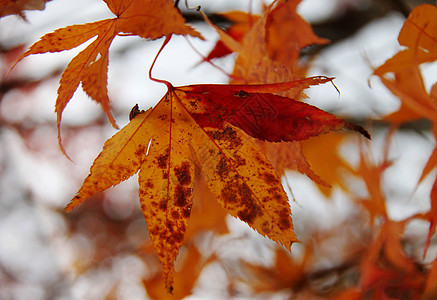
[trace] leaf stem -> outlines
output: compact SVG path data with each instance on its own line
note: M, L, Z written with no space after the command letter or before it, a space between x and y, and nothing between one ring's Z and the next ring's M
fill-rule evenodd
M169 91L173 90L174 88L171 83L165 80L154 78L152 76L152 70L158 57L164 48L168 43L170 40L172 36L172 34L166 36L162 46L161 47L155 57L149 70L149 79L156 82L162 83L166 85Z

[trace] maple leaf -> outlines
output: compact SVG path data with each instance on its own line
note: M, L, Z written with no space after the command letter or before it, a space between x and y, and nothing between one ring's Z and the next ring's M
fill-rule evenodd
M143 280L143 284L149 296L153 299L160 299L164 300L169 299L182 299L192 294L194 287L203 267L207 264L216 259L215 255L211 256L206 260L193 244L189 244L183 253L183 258L182 262L178 267L179 271L175 272L175 280L174 293L173 295L166 292L165 288L165 284L161 275L159 272L154 276Z
M371 154L368 150L367 153L361 146L360 153L360 160L359 165L355 173L360 176L365 183L369 196L362 199L358 199L358 201L369 213L371 222L373 225L374 220L380 217L385 220L388 219L388 215L385 200L385 195L382 186L382 179L385 171L393 164L388 158L388 154L390 145L395 132L395 130L391 130L387 134L384 150L383 161L376 163L371 158Z
M420 68L420 64L437 60L437 7L432 5L425 4L417 7L410 13L401 30L398 37L398 41L400 45L407 48L400 51L375 70L374 74L378 76L388 89L401 100L401 107L396 111L384 118L398 125L404 122L425 118L429 119L433 124L434 137L437 138L437 107L436 103L437 95L437 83L434 84L429 91L426 90L422 74ZM437 195L436 189L437 185L437 181L435 181L431 193L431 210L425 214L425 218L430 222L428 237L424 249L424 256L426 253L432 236L435 232L437 219L436 203ZM434 169L437 163L437 148L435 148L422 172L419 183ZM394 77L393 79L387 76L388 73L393 73Z
M267 46L267 50L270 58L292 68L297 64L300 54L301 49L316 44L325 44L329 42L327 39L323 39L316 36L313 31L310 24L297 13L297 7L301 0L283 1L278 1L277 5L267 14L265 38Z
M421 73L419 67L422 63L435 61L437 58L437 7L429 4L425 4L419 6L414 9L406 20L398 36L398 41L400 45L407 48L399 52L374 71L374 74L378 76L384 84L391 92L400 98L402 105L400 109L386 117L386 119L399 123L425 117L434 121L437 109L433 95L432 89L430 94L426 91ZM394 73L394 79L390 79L386 77L386 73Z
M407 254L404 249L403 244L402 237L405 231L408 219L399 222L387 220L383 223L377 236L368 248L368 252L361 264L361 288L364 293L368 293L372 290L378 295L377 299L386 299L388 293L394 293L393 298L398 299L401 295L411 299L418 298L417 293L423 288L424 282L424 277L422 272L416 263Z
M242 267L248 271L251 282L247 282L257 294L265 292L275 292L283 290L290 290L302 286L305 282L305 280L308 275L306 271L314 255L312 248L304 248L303 259L299 262L293 260L289 253L278 247L275 250L275 258L274 265L269 267L254 265L246 261L242 261Z
M207 231L212 231L220 235L228 233L229 231L226 224L226 220L227 212L215 201L210 200L215 198L209 189L205 178L202 174L202 170L200 169L201 163L197 161L193 155L194 164L196 166L194 178L193 196L196 200L192 207L190 221L186 234L185 239L187 242L193 240L200 232ZM204 216L208 216L208 218L204 218Z
M369 134L362 127L338 118L333 115L308 104L284 97L266 93L270 91L279 91L298 86L302 88L330 81L334 78L318 77L311 77L287 83L264 85L216 85L190 86L179 88L190 93L198 101L187 103L187 108L197 122L203 126L222 127L225 121L239 128L252 137L269 142L292 141L304 140L332 130L339 130L345 128L357 131L370 138Z
M78 192L66 209L71 210L92 195L119 183L139 171L139 191L141 206L153 244L159 255L166 284L170 289L173 279L173 263L183 242L191 212L193 201L194 176L196 168L201 169L211 192L221 206L233 216L237 217L261 234L287 247L297 240L293 230L288 200L274 169L266 157L245 133L255 138L274 141L300 139L332 130L350 128L368 135L364 129L337 118L310 105L267 93L297 86L306 86L332 81L330 78L315 77L292 82L269 85L195 85L174 87L167 83L169 91L154 108L136 115L128 124L105 143L103 150L93 163L89 175ZM261 98L272 107L281 110L274 114L258 114L256 124L266 125L270 122L269 130L249 126L247 119L258 106L257 97ZM245 111L242 105L250 108L247 115L240 113ZM302 123L299 131L299 123L293 121L294 116ZM280 133L285 129L291 133ZM307 112L307 119L302 115ZM295 128L287 123L294 123Z
M311 162L311 167L314 171L314 173L319 175L324 180L321 182L314 177L307 174L314 182L318 183L317 187L328 198L332 195L333 189L330 187L339 186L343 191L348 191L347 185L343 183L342 171L346 171L350 173L354 173L353 169L345 159L340 155L340 147L345 141L347 137L345 134L337 132L331 132L325 135L303 141L301 142L302 150L302 155Z
M224 31L224 32L236 41L240 42L241 40L251 27L253 24L259 17L258 15L249 14L241 11L233 11L222 14L219 14L219 16L223 17L233 23L232 25ZM234 49L230 49L220 38L216 43L214 47L207 56L206 61L216 58L220 58L232 53Z
M269 56L266 35L266 30L268 13L265 13L257 20L240 42L234 42L238 44L238 48L229 42L230 36L227 40L223 38L224 33L221 33L221 39L228 47L233 49L238 55L235 62L231 83L243 83L247 84L270 83L296 80L301 73L297 66L290 67L290 65L285 65L281 62L273 59ZM292 98L296 98L303 89L293 89L280 94Z
M85 93L98 103L99 103L113 126L118 128L111 113L110 103L107 88L108 52L113 39L118 35L135 35L148 39L154 39L174 34L189 35L203 39L199 33L186 24L178 9L174 7L173 2L169 0L105 0L108 7L116 17L92 23L68 26L45 35L20 56L16 63L28 55L52 52L58 52L74 48L95 37L97 38L76 56L70 62L63 73L59 85L55 108L57 115L58 136L60 141L60 124L63 111L81 82Z
M206 19L208 23L213 26L219 35L222 43L231 51L238 54L235 64L232 76L232 83L268 83L288 81L294 80L303 74L303 69L298 63L300 52L304 47L315 44L322 44L327 43L326 39L318 38L313 32L310 24L300 17L296 11L297 6L301 0L294 1L275 1L272 5L268 6L262 16L250 20L253 24L249 28L245 27L245 30L250 29L241 37L242 30L239 35L235 35L231 32L224 31L213 25ZM285 96L294 98L299 94L301 90L296 89L283 94Z
M44 10L46 2L52 1L50 0L0 0L0 17L1 17L14 14L18 15L24 19L26 19L23 12L25 10Z
M377 69L375 70L375 74L378 75L390 72L395 72L426 62L431 62L437 59L437 7L429 4L422 4L424 5L417 6L410 14L406 20L399 34L398 39L399 44L407 48L407 49L401 51L396 54Z
M257 83L280 82L295 80L300 76L304 74L306 70L298 63L301 50L310 45L327 43L327 40L319 38L314 34L309 23L299 16L296 11L297 6L301 1L277 1L275 6L267 7L263 14L252 21L251 27L245 26L247 31L243 37L234 34L230 29L225 32L213 25L220 36L220 40L229 50L238 53L230 83ZM279 174L284 174L285 169L293 169L308 176L321 188L324 193L329 194L331 190L330 185L323 176L319 176L318 170L313 171L312 166L321 160L318 150L312 151L317 153L308 159L304 154L300 142L275 144L264 143L262 147ZM299 99L305 97L302 86L298 86L277 94L294 99ZM322 175L325 175L324 170L327 163L323 160ZM328 174L336 173L329 169ZM323 146L323 142L319 142L318 146ZM315 162L310 160L315 157Z
M302 143L298 141L287 143L271 143L260 141L257 143L260 148L266 155L276 170L278 175L282 176L285 175L286 170L295 170L307 176L319 185L329 189L330 185L312 170L312 165L309 164L303 152Z

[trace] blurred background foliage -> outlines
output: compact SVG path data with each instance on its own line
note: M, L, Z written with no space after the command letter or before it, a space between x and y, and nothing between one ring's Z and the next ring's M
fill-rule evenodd
M284 185L290 196L294 226L302 244L293 245L291 254L249 229L245 224L226 215L206 191L199 188L185 243L176 262L174 296L167 295L160 279L159 262L149 240L145 222L139 206L136 177L94 197L73 212L66 214L63 209L88 173L89 167L106 139L115 132L102 113L79 89L65 112L62 126L64 146L75 163L68 161L57 147L56 118L53 109L59 77L68 62L80 49L62 53L34 56L22 62L5 78L11 66L21 53L42 35L62 26L98 20L109 16L103 1L33 0L18 16L3 9L0 25L0 299L161 299L172 298L203 299L244 298L301 299L381 299L383 295L396 299L425 298L422 291L433 288L426 281L436 250L434 238L425 258L422 252L430 224L424 220L402 221L411 216L429 210L432 178L427 178L418 186L420 175L435 144L429 121L420 120L403 124L395 133L383 116L399 108L399 101L371 76L374 69L399 50L396 39L405 19L414 7L435 1L401 0L302 0L298 12L311 23L316 34L331 41L326 45L304 48L300 59L310 75L334 76L340 95L331 87L315 87L308 91L308 102L370 128L373 138L371 143L360 142L356 136L335 133L303 142L303 148L321 179L336 176L342 184L328 189L316 185L295 166L284 166ZM142 109L155 105L166 89L148 80L147 70L161 43L127 37L117 39L110 50L109 89L117 122L121 127L127 123L130 108L138 102ZM183 38L175 38L158 61L154 76L166 79L176 84L228 82L227 76L201 60ZM261 12L262 1L199 1L189 5L200 4L211 20L223 29L233 24L220 14L234 10ZM196 12L186 9L181 2L180 7L185 18L207 38L206 42L192 40L193 45L206 56L219 37ZM364 198L377 200L391 220L382 223L379 215L370 215ZM427 88L436 80L436 68L428 64L421 69ZM232 71L235 55L213 61L228 72ZM394 245L395 254L384 250L386 244ZM368 289L366 294L359 294L359 287Z

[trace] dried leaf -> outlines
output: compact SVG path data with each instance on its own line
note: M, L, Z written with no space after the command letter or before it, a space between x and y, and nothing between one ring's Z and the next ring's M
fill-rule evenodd
M153 244L159 255L167 288L171 287L173 280L173 263L184 240L193 202L194 178L197 170L201 170L209 188L219 204L231 215L240 219L261 234L289 248L297 239L293 231L288 200L274 169L266 157L239 127L253 137L271 140L285 139L289 140L300 139L327 131L350 127L347 123L314 107L289 99L261 92L284 89L298 85L316 84L321 78L310 78L298 81L273 85L238 86L216 85L194 85L174 88L168 83L169 91L154 108L136 115L125 127L106 142L102 151L94 162L90 172L76 196L66 208L67 212L95 193L117 184L139 171L139 191L141 206ZM274 117L262 115L258 124L284 124L283 129L292 131L287 134L280 133L278 125L271 127L271 136L264 130L252 130L249 123L241 123L245 115L238 115L237 111L243 111L241 105L253 109L257 108L257 103L252 101L255 97L262 97L279 111ZM307 132L303 133L285 125L293 116L294 112ZM293 111L296 107L310 114L314 111L319 116L317 122L308 122L301 111ZM360 127L359 131L364 134L365 130Z
M190 98L196 98L196 102L185 103L187 108L200 125L221 128L225 121L238 127L251 136L258 139L272 142L304 140L332 130L339 130L345 128L358 131L368 138L371 136L362 128L338 118L311 105L280 96L264 93L262 91L269 91L268 85L262 86L258 89L254 86L219 86L206 85L202 86L189 86L182 89L190 94ZM294 82L304 87L332 80L332 78L313 77ZM280 84L270 86L279 90Z
M153 299L160 299L164 300L169 299L182 299L187 296L191 295L201 270L204 265L215 258L214 256L207 260L202 259L202 255L201 254L194 245L190 245L183 253L182 262L179 266L179 270L175 274L175 283L172 295L166 292L165 283L159 271L155 276L143 280L144 287L145 287L149 296Z
M27 10L44 10L46 2L52 1L50 0L0 0L0 17L16 14L25 19L24 12L22 11Z
M144 38L154 39L173 34L190 35L204 39L199 33L186 24L180 13L174 6L172 1L168 0L106 0L109 9L117 16L114 18L81 25L75 25L55 30L53 33L46 34L18 59L17 62L29 55L51 52L58 52L74 48L94 37L97 37L92 43L71 60L61 77L55 108L57 115L58 134L63 111L81 82L84 90L92 99L101 105L112 125L117 128L114 118L112 116L107 91L108 52L113 39L119 34L137 35Z
M332 193L332 189L330 187L338 186L345 191L349 191L344 182L343 172L354 173L353 169L340 153L340 146L344 143L348 136L342 133L336 132L330 132L328 134L314 138L309 139L301 142L303 155L310 163L311 168L313 172L322 178L323 182L320 183L316 178L309 176L314 182L318 183L318 188L326 197L330 197Z
M437 59L437 7L429 4L422 4L424 5L417 6L411 13L405 22L398 36L398 41L401 46L407 47L407 49L401 51L388 60L381 66L375 70L375 74L379 76L389 72L396 72L413 67L425 62L431 62Z
M399 44L408 48L396 54L375 70L374 74L378 76L391 92L400 98L402 105L398 111L386 117L386 119L399 123L425 117L431 120L436 120L437 105L430 94L426 91L420 70L419 65L425 62L431 62L437 60L437 7L432 5L425 4L415 8L404 23L398 38ZM386 73L394 73L394 79L389 79Z
M330 185L315 172L304 154L303 151L301 142L279 143L273 143L258 141L258 144L263 152L265 153L269 160L277 171L278 176L284 176L286 170L295 170L307 176L317 184L329 190L330 190Z
M221 40L218 40L214 47L205 59L210 60L216 58L220 58L239 50L241 46L236 43L241 41L241 40L251 27L255 21L259 18L259 16L250 14L244 12L238 11L232 11L219 15L229 20L232 24L230 27L223 31L222 31L213 25L213 26L217 31L220 35ZM226 43L222 41L226 39ZM234 46L230 48L231 44Z
M292 69L294 69L298 62L301 49L314 44L325 44L329 42L328 40L317 37L312 30L311 25L300 16L297 12L297 7L301 0L294 0L290 1L280 1L268 15L266 25L266 40L268 53L270 58L275 61L278 61Z
M247 279L244 279L256 293L271 292L278 292L282 290L288 290L297 289L306 281L308 273L306 273L309 263L313 256L312 249L309 248L304 250L302 261L297 261L290 256L290 254L279 248L275 248L275 262L273 266L266 267L243 261L243 266L248 273Z
M358 168L356 172L363 180L367 188L369 196L365 199L358 199L359 203L363 205L369 214L372 224L377 217L388 218L385 200L385 196L381 186L383 173L391 164L385 157L383 162L377 164L373 163L370 157L369 153L365 153L361 149L360 156L360 163Z

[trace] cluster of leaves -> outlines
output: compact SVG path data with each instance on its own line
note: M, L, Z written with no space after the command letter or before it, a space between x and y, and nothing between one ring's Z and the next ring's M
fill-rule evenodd
M379 163L374 163L369 155L362 148L358 168L346 167L363 180L368 191L368 197L354 200L368 213L370 225L369 229L373 231L364 246L351 241L343 263L333 268L310 273L315 266L314 249L306 244L303 258L300 262L287 256L279 249L276 253L276 263L271 267L262 267L249 263L245 263L247 270L252 275L240 280L251 286L256 292L267 292L287 290L297 293L306 285L311 298L320 295L321 291L314 287L312 281L329 276L348 276L353 278L352 274L359 274L359 280L338 280L330 287L335 289L330 292L332 299L433 299L437 296L436 281L437 259L431 259L431 264L424 264L422 258L416 257L406 249L407 241L403 238L407 225L414 220L425 220L429 222L429 233L422 251L425 258L436 228L436 186L435 182L430 195L431 204L428 212L416 214L402 220L394 220L390 218L386 204L386 199L382 186L384 172L394 163L387 158L392 137L403 123L426 118L433 123L434 136L436 137L435 120L436 82L428 92L424 85L420 65L436 61L437 39L437 7L432 5L420 5L411 12L399 34L398 43L405 48L386 61L383 65L374 70L374 75L378 76L387 88L401 100L401 107L397 110L384 118L392 124L392 128L387 137L383 160ZM437 150L434 150L423 171L419 183L436 167ZM331 233L325 234L317 242L322 243L324 239L332 241Z
M229 85L194 85L175 87L167 81L150 78L167 86L168 92L154 107L142 112L134 106L130 122L106 142L78 193L67 207L67 212L94 195L127 179L138 172L140 202L152 245L157 252L163 274L143 280L147 291L153 298L172 297L163 290L174 290L174 296L180 298L190 294L203 266L219 257L212 255L206 261L192 242L202 231L212 230L219 234L227 234L225 219L227 213L242 220L258 232L290 250L292 243L299 241L294 232L288 199L279 179L288 169L296 170L312 179L326 196L330 196L333 185L347 189L338 170L344 167L362 179L368 188L369 198L356 200L368 214L375 233L366 245L349 252L345 265L330 272L342 273L354 267L359 269L360 280L351 282L329 295L338 299L359 299L369 297L375 299L428 296L436 294L435 277L437 262L428 273L404 250L402 239L406 224L416 217L430 221L428 244L435 230L436 187L431 195L431 211L400 221L389 219L381 186L382 173L391 165L386 154L382 163L376 164L362 151L358 168L354 169L338 153L338 148L349 135L338 130L351 129L370 139L369 133L361 127L300 101L305 97L303 90L311 86L330 82L334 79L320 76L304 78L308 66L302 63L300 57L303 47L329 42L316 36L308 23L297 14L296 9L301 0L275 1L258 16L241 12L225 14L234 24L225 31L213 25L221 39L204 61L210 61L232 53L237 56ZM115 36L133 35L149 39L165 38L162 49L176 33L204 39L197 31L187 24L171 0L104 0L115 18L86 24L64 27L44 36L17 59L33 54L69 50L97 37L69 63L61 77L56 104L59 143L63 152L60 134L62 113L80 84L89 97L101 105L112 125L116 127L107 90L108 50ZM437 53L436 6L427 5L416 8L406 22L399 36L399 44L408 47L374 71L387 87L402 100L402 109L386 118L396 124L423 117L434 120L435 84L429 93L425 90L419 67L421 63L434 61ZM241 261L241 267L250 273L250 277L234 278L252 287L255 292L298 291L310 285L309 278L319 274L312 272L314 260L313 249L305 244L304 260L297 262L279 246L276 251L276 263L271 267L261 267ZM174 273L174 263L182 246L186 251L181 272ZM423 172L422 179L435 167L437 154L435 150ZM150 255L151 247L145 246L142 251L145 256ZM387 73L394 73L394 80L387 77Z
M273 64L285 71L285 77L276 80L282 83L254 85L195 85L183 87L174 87L168 82L159 80L167 85L169 91L155 107L145 112L133 113L131 122L105 143L104 149L94 162L89 175L73 200L67 207L67 211L82 203L85 199L126 179L139 171L140 201L151 238L161 260L166 285L171 289L173 281L173 264L183 243L193 203L194 182L201 176L205 177L209 189L221 206L234 216L248 223L253 229L290 249L292 243L297 241L293 229L288 201L277 174L267 158L250 139L254 138L268 142L299 141L333 130L348 128L359 131L367 137L368 133L362 128L302 102L270 93L293 89L295 94L312 85L328 82L333 78L316 77L291 81L293 72L278 59L273 59L267 50L267 41L276 41L282 36L276 33L278 26L282 26L282 19L295 10L296 6L285 3L281 3L273 8L269 8L264 17L257 22L270 31L270 36L258 54L259 58L247 57L245 44L240 46L230 37L225 40L240 53L241 61L237 60L238 78L249 83L254 83L250 75L244 73L254 68L254 59L263 59L270 69ZM100 104L114 127L115 122L110 112L107 83L108 49L114 37L120 33L152 39L167 36L163 46L169 42L172 34L190 35L202 39L200 34L187 25L171 1L106 1L109 9L118 17L93 23L66 27L44 36L19 58L32 54L68 50L97 35L95 40L70 62L61 78L56 105L59 131L62 113L80 83L87 94ZM297 47L286 49L294 53L290 65L296 65L299 50L307 45L325 41L314 38L299 43ZM298 18L307 32L312 30L302 19ZM269 74L262 69L258 68L259 75ZM276 43L270 49L280 48ZM280 56L276 50L273 56Z

